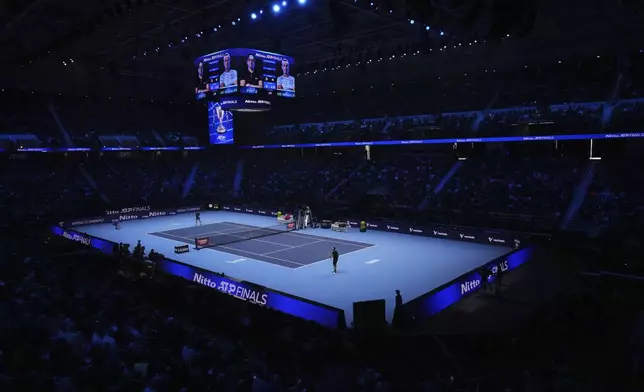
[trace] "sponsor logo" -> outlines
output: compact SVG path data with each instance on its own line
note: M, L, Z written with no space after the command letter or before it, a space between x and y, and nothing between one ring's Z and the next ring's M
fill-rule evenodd
M136 207L129 207L121 209L120 211L116 210L107 210L105 211L105 215L115 215L126 214L136 212L146 212L150 211L151 207L149 206L138 206Z
M178 213L185 213L186 211L186 209L180 208L182 209L178 209L177 212Z
M371 228L376 228L377 230L378 226L379 225L374 224L366 223L366 227Z
M267 212L262 210L258 210L258 214L263 215L268 215L268 214Z
M507 271L509 269L507 260L504 260L504 261L498 264L499 265L494 265L491 269L492 274L494 275L498 273L500 267L500 271L503 272Z
M277 216L277 212L271 212L271 216Z
M178 254L185 253L189 252L189 246L187 245L178 245L180 246L175 246L175 253Z
M71 222L71 226L85 225L94 224L104 223L106 219L102 218L94 218L96 219L83 220L77 221L73 221Z
M222 206L223 210L230 210L231 208L227 206L223 206L223 208Z
M91 239L87 237L77 233L72 233L65 231L63 231L63 237L68 239L82 244L87 246L91 246Z
M257 291L232 282L230 282L223 280L218 283L196 272L192 280L195 282L201 284L228 294L240 299L262 306L266 305L268 300L268 294Z
M209 239L207 238L197 238L196 241L196 245L197 247L202 246L207 246L209 243Z
M423 230L421 229L409 228L409 232L412 233L419 234L423 234Z
M126 221L139 219L139 216L137 215L119 215L118 221Z
M250 209L245 209L245 212L248 213L254 213L254 210Z
M133 212L145 212L150 211L151 207L149 206L138 206L140 207L135 207L123 208L121 211L121 213L125 214Z
M237 211L242 211L240 208L234 207L234 209L232 210Z
M460 234L460 238L462 239L475 240L475 237L471 235Z
M434 236L445 237L449 236L448 235L447 233L439 231L434 230L433 232Z
M481 282L480 280L476 279L475 280L467 281L461 284L461 295L466 294L474 290L480 286Z
M490 243L494 243L505 244L506 242L505 240L497 238L492 237L488 237L488 239Z
M396 226L393 226L387 225L387 230L394 231L400 231L400 228Z
M162 211L154 212L156 211L151 211L148 216L151 217L155 217L166 216L167 214L167 212Z
M349 224L354 226L358 226L360 224L356 221L349 221Z

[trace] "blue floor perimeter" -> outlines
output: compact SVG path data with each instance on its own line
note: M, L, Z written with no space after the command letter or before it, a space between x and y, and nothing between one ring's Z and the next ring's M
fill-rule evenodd
M237 279L244 280L332 306L344 309L349 326L353 319L353 302L385 298L387 305L387 319L391 322L393 315L395 289L400 289L405 303L459 276L511 251L511 248L375 231L361 233L353 227L347 234L323 229L311 229L231 244L224 248L214 248L174 255L174 245L187 243L186 237L158 236L160 232L196 233L194 214L183 214L121 223L121 230L115 230L110 223L84 226L76 229L99 238L134 245L139 238L148 253L152 249L178 261L211 271L220 272ZM232 227L231 225L265 227L277 224L275 218L222 211L208 211L201 214L202 232L217 231ZM331 246L336 246L341 253L337 275L332 275L332 265L329 259Z

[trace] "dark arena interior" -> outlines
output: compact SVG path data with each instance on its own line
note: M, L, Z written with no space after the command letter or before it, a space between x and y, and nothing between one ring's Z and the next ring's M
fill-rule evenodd
M77 392L244 392L422 392L644 391L644 7L635 0L182 0L8 0L0 3L0 313L0 391Z

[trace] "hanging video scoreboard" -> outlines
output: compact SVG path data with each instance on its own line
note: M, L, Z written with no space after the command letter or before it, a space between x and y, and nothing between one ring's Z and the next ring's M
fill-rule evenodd
M195 92L197 100L217 101L223 110L250 111L259 111L270 110L272 98L276 97L295 98L295 79L291 72L293 61L292 57L253 49L239 48L223 50L200 57L195 60Z

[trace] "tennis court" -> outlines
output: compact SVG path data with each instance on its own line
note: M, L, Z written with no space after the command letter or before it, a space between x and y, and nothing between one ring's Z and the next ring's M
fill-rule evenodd
M346 232L336 232L326 229L310 229L283 233L194 251L194 238L202 236L235 236L247 229L276 226L276 218L229 211L205 211L200 215L204 225L196 226L194 214L181 214L122 222L120 230L115 230L111 224L95 224L74 228L88 234L115 242L134 245L139 239L146 248L146 254L154 250L183 263L243 280L332 306L344 309L348 324L353 320L353 302L386 298L388 321L393 317L395 290L400 289L405 303L512 250L508 248L476 243L469 243L379 231L360 232L356 227ZM333 246L337 247L340 255L337 275L332 274L330 251ZM175 255L174 246L190 244L190 252Z
M210 237L221 240L223 244L200 250L206 252L213 250L223 250L228 253L290 268L300 268L329 258L332 248L336 247L339 253L345 255L375 246L372 244L305 234L301 232L276 232L271 228L267 229L231 222L220 222L204 225L163 231L149 234L156 236L189 244L194 244L195 237ZM247 239L246 233L251 230L260 231L261 238Z

